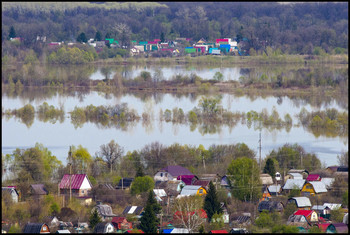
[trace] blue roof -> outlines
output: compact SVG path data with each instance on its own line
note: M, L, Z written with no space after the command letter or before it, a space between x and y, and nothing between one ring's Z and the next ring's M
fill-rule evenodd
M165 229L164 228L163 233L171 233L173 229Z

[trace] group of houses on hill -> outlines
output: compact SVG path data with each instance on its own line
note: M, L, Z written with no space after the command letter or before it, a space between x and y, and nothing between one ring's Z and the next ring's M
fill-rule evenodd
M335 232L341 232L348 231L348 213L344 214L343 223L333 223L331 219L332 211L342 207L347 213L347 206L330 202L319 205L312 205L309 197L325 194L331 189L336 176L348 177L348 167L327 167L333 177L324 178L317 174L310 174L305 170L291 170L283 177L276 177L275 181L269 174L260 174L263 195L258 204L258 212L283 212L286 205L290 203L295 204L297 211L290 215L287 224L296 226L302 231L306 231L313 226L319 227L322 231ZM211 181L216 188L226 189L229 197L231 184L233 188L235 183L229 183L230 175L220 176L216 174L205 174L198 176L194 175L187 169L181 166L175 165L160 169L154 176L155 185L153 192L156 200L166 208L179 198L194 195L206 196ZM143 207L139 205L127 205L121 215L116 215L110 205L97 201L95 207L103 222L94 228L96 233L118 232L127 232L135 229L144 212ZM59 194L67 198L74 197L80 200L82 204L89 205L93 202L92 191L93 187L86 174L64 174L59 185ZM232 232L244 232L243 228L252 223L253 219L250 213L230 214L225 205L221 203L224 212L223 216L224 222L232 228ZM68 230L74 227L76 231L82 230L88 225L83 223L74 226L70 223L61 221L56 217L46 223L39 224L31 223L26 226L23 232L33 231L48 232L51 226L58 226L60 230ZM94 187L103 187L109 190L130 190L134 178L122 178L116 187L109 184L99 184ZM175 212L171 220L159 226L163 232L179 231L186 232L174 222L177 213L182 212ZM31 189L31 195L39 199L48 193L43 184L32 184ZM18 203L20 194L14 186L2 187L2 194L6 193L11 196L13 202ZM299 190L302 196L289 198L287 202L277 200L278 196L288 194L291 190ZM129 216L133 216L136 220L128 221ZM201 214L205 220L206 216L204 209ZM243 230L234 230L239 228Z

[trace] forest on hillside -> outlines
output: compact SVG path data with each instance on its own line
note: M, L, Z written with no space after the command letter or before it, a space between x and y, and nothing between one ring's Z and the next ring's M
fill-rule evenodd
M337 48L342 53L348 49L348 2L335 2L282 4L275 2L148 2L133 3L127 2L84 2L69 3L63 2L57 3L53 2L47 3L43 2L35 3L8 2L2 4L2 43L8 39L11 27L15 28L16 36L23 38L25 47L30 48L35 44L37 36L46 36L48 41L75 41L79 34L84 32L88 38L94 38L98 31L103 37L108 36L119 40L124 35L117 30L121 23L130 31L130 40L152 40L163 35L166 40L173 40L178 37L192 38L194 41L203 38L209 41L213 41L218 38L230 37L238 40L247 39L250 47L257 49L268 46L281 49L284 54L310 54L316 47L320 47L327 53Z

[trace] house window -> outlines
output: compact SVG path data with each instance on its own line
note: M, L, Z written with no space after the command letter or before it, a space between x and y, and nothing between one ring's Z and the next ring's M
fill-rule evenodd
M163 173L160 173L160 176L163 177Z
M46 231L47 229L45 225L43 228L43 231Z
M168 177L168 173L165 173L165 177Z
M203 189L199 189L199 193L202 194L203 193Z

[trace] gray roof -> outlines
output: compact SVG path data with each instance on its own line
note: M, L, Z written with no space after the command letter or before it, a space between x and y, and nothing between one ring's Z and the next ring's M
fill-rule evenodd
M260 174L260 179L263 185L268 185L273 184L273 180L271 176L268 174Z
M324 203L323 206L328 207L332 210L333 210L337 209L341 207L341 204L331 203Z
M293 215L289 216L288 221L287 223L294 222L303 222L300 220L304 220L305 224L306 223L308 222L305 216L303 215L297 215L291 214Z
M261 212L264 210L267 210L271 212L274 211L283 211L283 204L281 202L273 201L261 201L258 206L258 211Z
M96 226L94 228L94 233L105 233L105 228L108 224L112 224L109 222L103 222L96 224Z
M284 190L290 190L296 188L300 189L301 190L305 182L305 180L303 179L287 179L287 181L286 181L284 186L283 187Z
M182 189L180 195L195 195L197 193L198 189L202 187L201 185L185 185Z
M96 208L101 215L104 216L115 216L117 215L113 214L111 206L107 205L97 205Z
M31 186L34 192L34 194L39 195L47 195L48 193L46 189L45 188L44 184L32 184Z
M293 178L294 179L303 179L303 178L302 174L298 173L287 173L290 174Z
M311 210L319 210L320 211L325 209L327 207L323 205L315 205L313 206L312 206Z
M42 226L46 224L44 223L27 223L24 228L23 231L23 233L40 233ZM47 232L49 232L48 230Z
M119 182L117 188L126 188L130 187L134 179L135 178L121 178Z
M308 183L312 184L315 191L317 193L327 192L326 186L323 182L319 181L311 181Z
M312 206L311 203L310 199L307 197L293 197L288 200L290 200L294 199L296 201L297 207L310 207Z
M334 181L336 179L334 178L321 178L321 182L322 182L327 186L325 187L329 189Z
M270 185L269 187L268 185L268 190L271 194L272 193L280 192L281 188L281 185L276 185L278 186L274 185Z

